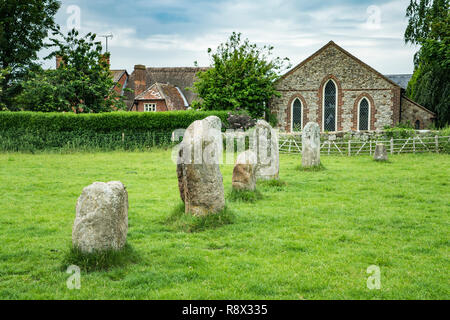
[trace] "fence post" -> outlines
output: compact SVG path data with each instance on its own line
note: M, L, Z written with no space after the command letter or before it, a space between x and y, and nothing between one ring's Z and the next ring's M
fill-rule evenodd
M351 156L351 140L349 140L348 143L348 156Z
M125 137L125 135L123 131L122 133L122 143L124 143Z
M394 140L395 139L391 138L390 143L391 154L394 154Z
M414 155L416 153L415 142L415 138L417 137L413 137L413 151Z
M436 153L439 153L439 138L436 134L435 139L435 145Z
M370 155L372 155L372 140L369 140L370 150Z
M153 145L151 146L155 147L156 145L156 133L154 132L152 132L152 135Z

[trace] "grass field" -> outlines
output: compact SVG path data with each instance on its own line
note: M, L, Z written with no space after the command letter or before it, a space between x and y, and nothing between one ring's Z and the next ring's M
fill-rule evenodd
M287 185L275 186L260 183L258 187L264 198L253 203L227 201L227 207L235 216L233 224L191 233L176 229L166 221L180 203L174 164L170 160L170 151L157 150L146 153L106 153L48 154L0 154L0 183L2 187L2 200L0 204L0 299L450 299L449 269L450 156L433 154L391 156L389 163L376 163L368 157L322 157L325 170L310 172L298 170L299 156L282 155L280 177ZM65 284L69 276L64 270L64 259L70 247L76 200L84 187L95 181L121 180L128 188L130 205L128 243L134 254L134 262L105 271L81 272L81 290L69 290ZM378 265L381 271L381 290L369 290L366 285L369 265ZM230 192L232 167L224 165L222 169L226 193Z

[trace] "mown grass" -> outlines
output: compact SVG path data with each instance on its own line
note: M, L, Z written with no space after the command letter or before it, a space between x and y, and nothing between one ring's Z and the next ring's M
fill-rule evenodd
M253 190L239 190L232 188L232 189L229 193L227 198L229 201L240 202L254 202L263 198L262 193L258 190L256 189L252 191Z
M124 153L126 152L58 154L0 154L0 184L3 188L0 209L0 299L449 299L449 269L450 155L434 154L390 156L390 163L377 163L370 157L321 157L326 170L310 172L296 170L301 161L299 156L281 155L280 182L257 183L263 198L255 202L227 201L227 208L235 215L231 223L190 233L166 222L180 201L175 166L170 160L170 150L156 150L151 152ZM65 284L69 276L61 267L67 262L76 202L83 188L95 181L107 181L120 180L127 186L130 204L128 242L137 256L132 262L81 272L81 290L69 290ZM381 270L381 290L369 290L366 285L369 265L378 265ZM222 165L225 190L230 190L233 166Z

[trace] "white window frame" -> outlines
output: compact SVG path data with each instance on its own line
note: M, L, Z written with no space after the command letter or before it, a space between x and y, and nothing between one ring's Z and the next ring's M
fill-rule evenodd
M156 112L156 103L144 103L144 112Z
M358 103L358 107L357 126L357 131L360 131L360 107L361 103L364 99L367 100L368 104L368 130L366 131L371 131L371 106L370 100L366 97L365 96L361 98Z
M323 89L322 96L322 130L324 133L325 129L325 120L324 122L325 114L325 90L327 85L331 80L335 86L336 91L335 98L335 132L339 131L338 130L338 98L339 92L337 84L333 79L329 79L324 85L322 91Z
M291 106L291 132L294 132L293 121L293 110L295 101L298 100L300 102L301 106L301 132L303 129L303 119L304 113L303 115L304 108L303 103L299 97L297 97L292 101Z

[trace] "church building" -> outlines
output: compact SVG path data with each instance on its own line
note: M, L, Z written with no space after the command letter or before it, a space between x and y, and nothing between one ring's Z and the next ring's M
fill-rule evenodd
M311 56L282 76L276 83L276 89L281 93L281 97L275 97L270 102L271 113L277 117L279 130L287 132L300 132L309 121L318 123L322 131L334 132L343 131L365 131L382 130L387 126L394 126L402 122L408 122L418 129L425 129L432 124L435 117L434 113L406 97L405 92L407 81L404 76L387 76L380 73L331 41Z

